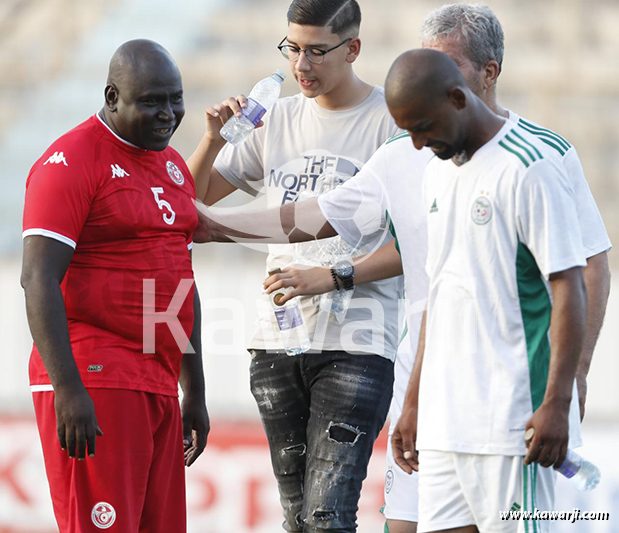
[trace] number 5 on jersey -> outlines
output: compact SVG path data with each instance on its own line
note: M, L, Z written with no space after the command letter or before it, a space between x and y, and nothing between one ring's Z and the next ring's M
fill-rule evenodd
M151 187L155 200L160 210L166 209L170 213L163 213L163 219L166 224L171 225L174 223L176 215L169 202L160 198L159 195L164 193L164 189L161 187Z

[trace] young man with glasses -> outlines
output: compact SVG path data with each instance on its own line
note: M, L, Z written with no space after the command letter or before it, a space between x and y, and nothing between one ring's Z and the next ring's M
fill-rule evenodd
M401 278L357 285L352 275L344 276L337 283L346 287L355 283L352 300L342 325L329 313L320 311L318 297L301 297L300 305L312 342L310 352L294 357L285 355L272 308L266 295L258 305L258 326L248 348L252 354L250 371L252 392L257 402L269 442L274 473L277 479L285 518L284 528L289 531L355 531L358 500L374 442L384 423L391 398L398 329L397 310ZM205 136L188 163L197 183L198 197L210 206L238 188L254 196L264 186L269 207L293 203L302 192L318 193L322 183L335 177L345 180L355 175L377 148L397 131L385 103L383 89L366 83L357 77L352 67L360 52L360 8L355 0L294 0L288 11L288 33L277 47L288 61L301 93L289 98L281 98L265 117L264 124L241 147L226 146L218 131L224 122L246 102L243 96L207 109ZM271 246L266 269L283 268L293 263L295 248L291 245ZM380 246L382 237L372 244Z

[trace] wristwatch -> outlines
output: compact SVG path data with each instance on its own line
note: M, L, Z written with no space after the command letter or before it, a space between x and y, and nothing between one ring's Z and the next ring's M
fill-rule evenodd
M344 260L339 262L335 265L335 273L342 283L343 288L346 290L352 290L354 286L354 266L348 261Z

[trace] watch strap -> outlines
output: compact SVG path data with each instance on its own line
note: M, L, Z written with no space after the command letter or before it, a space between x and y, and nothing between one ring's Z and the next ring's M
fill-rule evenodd
M330 269L331 274L336 290L340 291L340 286L338 282L338 278L334 268L332 266Z

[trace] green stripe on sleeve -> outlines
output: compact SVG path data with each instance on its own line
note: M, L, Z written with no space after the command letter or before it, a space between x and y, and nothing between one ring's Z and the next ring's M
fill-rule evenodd
M566 151L556 140L556 139L549 135L544 133L533 130L524 125L519 123L519 127L530 133L534 135L560 153L562 156L565 155Z
M548 370L550 358L550 344L548 336L552 306L549 296L540 271L532 254L523 244L519 242L516 260L516 269L519 300L527 348L531 394L532 408L534 412L541 404L545 393L548 376Z
M523 150L527 155L531 161L531 162L535 162L536 160L534 153L531 151L529 149L525 144L522 144L516 141L508 134L505 137L505 139L517 147Z
M553 138L567 151L571 146L569 142L564 138L555 132L549 129L540 127L521 118L519 121L533 130L537 131L541 135L547 135Z
M561 156L565 156L565 152L559 147L555 144L548 140L542 137L540 137L540 140L553 148L558 151Z
M519 134L516 130L512 129L511 132L512 133L517 137L524 143L525 143L533 149L539 158L539 159L543 159L543 156L536 146L531 143Z
M528 169L529 165L529 164L523 155L522 155L517 151L507 146L503 141L499 141L499 143L498 144L506 150L517 156L521 161Z
M406 132L394 136L387 140L385 144L389 144L395 141L406 137L410 137L410 133Z

